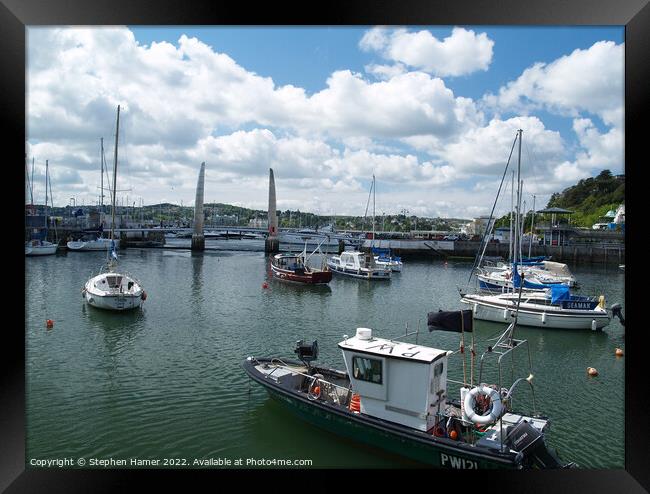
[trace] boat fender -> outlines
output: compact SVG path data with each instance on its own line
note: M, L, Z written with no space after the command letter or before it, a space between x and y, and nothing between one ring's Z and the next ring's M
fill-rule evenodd
M541 320L542 324L546 324L547 314L544 312L542 315L542 316Z
M143 291L141 295L141 300L144 301L147 299L147 295L145 291Z
M503 312L503 316L504 320L507 320L508 316L508 309L504 309Z
M495 422L500 417L502 410L502 404L500 395L496 390L484 385L480 385L470 390L465 397L464 406L464 410L469 420L476 424L487 424ZM491 404L491 409L489 414L485 415L479 415L473 410L476 403L476 398L479 393L490 398Z
M592 331L595 331L597 328L597 324L595 318L591 323L591 327Z

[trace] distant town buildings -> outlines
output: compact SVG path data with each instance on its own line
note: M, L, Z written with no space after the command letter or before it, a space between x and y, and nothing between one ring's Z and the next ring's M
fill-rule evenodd
M260 218L256 217L249 220L249 227L256 228L267 228L268 226L268 218Z

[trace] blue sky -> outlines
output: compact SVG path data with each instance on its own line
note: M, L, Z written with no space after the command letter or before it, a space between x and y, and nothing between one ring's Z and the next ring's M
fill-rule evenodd
M623 27L390 26L320 27L130 27L98 28L28 28L28 147L37 162L37 179L49 158L54 189L61 189L60 203L79 193L92 203L99 178L97 159L99 135L110 141L114 131L114 107L123 105L124 142L119 143L125 162L120 177L145 204L163 201L192 204L199 163L206 160L206 198L265 209L265 179L271 166L277 173L279 209L292 208L330 214L362 214L372 173L377 174L377 190L386 213L407 209L423 216L471 217L489 212L516 128L524 128L524 157L528 158L525 189L545 203L550 194L606 168L623 173Z

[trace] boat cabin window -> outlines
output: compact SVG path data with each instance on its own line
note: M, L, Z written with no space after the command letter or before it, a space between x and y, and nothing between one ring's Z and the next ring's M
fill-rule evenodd
M433 379L431 383L431 394L436 394L439 389L440 389L441 385L440 381L444 368L444 362L439 362L434 366Z
M360 380L378 384L382 384L382 363L380 360L356 356L354 356L352 360L354 378Z

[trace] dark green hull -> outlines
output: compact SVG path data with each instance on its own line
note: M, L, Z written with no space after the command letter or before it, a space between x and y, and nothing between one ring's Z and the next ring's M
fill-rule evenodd
M464 451L460 448L436 443L423 433L406 433L398 431L391 431L388 427L349 415L344 412L330 410L273 387L265 385L269 395L301 418L314 425L334 433L414 460L422 463L441 468L474 469L519 469L512 456L500 455L496 458L479 452Z

